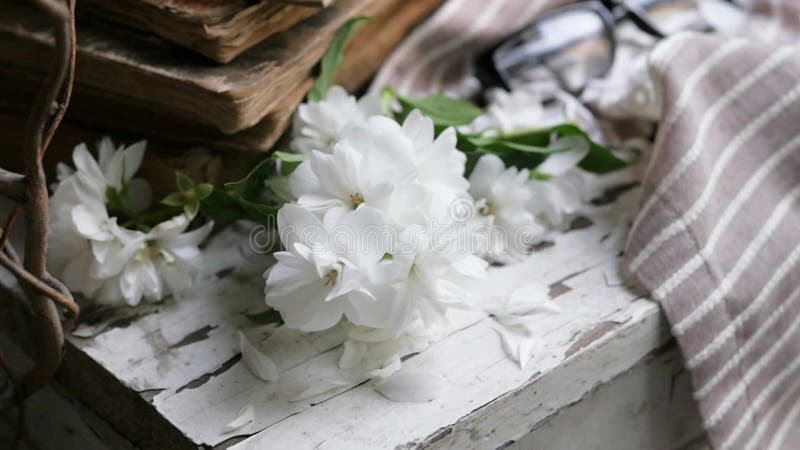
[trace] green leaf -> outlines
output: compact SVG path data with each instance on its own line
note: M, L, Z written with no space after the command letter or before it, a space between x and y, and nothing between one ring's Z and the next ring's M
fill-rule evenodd
M245 201L241 201L240 204L245 214L244 218L254 221L261 224L266 224L272 222L274 217L276 217L279 208L275 206L260 203Z
M561 136L580 135L586 138L590 144L590 151L578 165L581 168L589 172L603 174L626 167L628 163L615 156L611 150L604 146L594 141L582 130L578 127L572 124L564 124L553 127L553 130Z
M109 210L114 211L118 211L122 209L122 198L121 193L111 186L107 186L105 193L106 199L106 203Z
M265 188L265 181L276 175L275 158L269 157L260 162L246 177L239 181L226 183L223 190L214 190L201 200L200 207L204 214L211 218L218 220L233 220L246 219L261 223L269 223L277 213L278 207L262 203L262 194ZM205 194L206 188L198 189L194 198Z
M392 97L397 99L403 108L402 116L406 116L412 109L418 109L425 115L432 119L436 125L443 127L465 125L470 123L484 111L469 101L454 98L439 94L420 99L416 99L402 96L391 87L387 87L382 96L385 102L390 102Z
M536 171L537 170L532 170L530 173L530 178L534 180L545 181L552 179L552 175Z
M194 200L184 205L184 212L187 216L192 217L194 217L198 212L200 208L200 203L198 200Z
M577 166L587 171L595 173L605 173L624 167L627 163L619 159L607 148L591 140L585 132L573 124L562 124L553 127L492 136L468 135L460 134L458 148L468 155L466 176L468 176L478 159L485 154L495 154L503 160L506 166L515 166L521 168L533 169L543 162L548 155L571 150L571 146L555 145L551 143L555 138L577 135L589 141L590 150ZM531 177L535 179L544 180L545 174L541 174L532 170Z
M271 191L278 200L285 203L294 201L295 199L289 187L289 176L281 176L279 177L274 177L266 179L265 182L266 187Z
M201 200L207 198L213 191L213 186L209 183L203 183L196 186L194 191L197 199Z
M258 324L272 324L270 323L282 324L283 320L279 312L273 309L271 309L260 313L252 314L245 314L246 317L251 321Z
M277 160L281 162L280 167L280 171L282 175L288 175L292 173L298 165L299 165L307 159L307 155L279 151L275 151L272 155Z
M201 209L204 215L216 220L236 220L244 218L245 214L240 204L240 200L225 192L215 190L205 199L201 201Z
M226 191L249 201L258 201L264 186L264 180L275 173L275 160L271 158L267 158L262 161L243 179L237 182L229 182L224 185Z
M238 220L242 219L251 220L263 224L270 223L277 213L278 207L249 201L229 192L215 191L200 203L201 209L206 216L216 220Z
M176 192L168 195L163 199L161 200L161 204L175 207L179 206L183 206L186 201L185 195L180 192Z
M350 19L345 24L340 27L323 57L320 63L320 69L319 74L306 97L309 102L315 102L323 100L326 96L332 84L335 73L342 64L344 57L344 52L346 44L355 31L355 25L360 22L366 20L371 20L370 18L361 16Z
M192 179L186 175L180 172L175 172L176 181L176 185L179 191L188 191L194 187L194 183Z

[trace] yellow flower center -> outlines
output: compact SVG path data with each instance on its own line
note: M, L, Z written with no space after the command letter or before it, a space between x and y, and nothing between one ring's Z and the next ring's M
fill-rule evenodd
M351 194L350 197L352 204L353 208L356 208L365 201L363 197L360 193L354 193L356 194Z
M496 211L495 210L495 206L488 202L487 202L482 206L480 207L479 212L481 215L485 216L494 215Z
M332 269L324 276L324 286L334 286L336 283L338 275L337 271Z

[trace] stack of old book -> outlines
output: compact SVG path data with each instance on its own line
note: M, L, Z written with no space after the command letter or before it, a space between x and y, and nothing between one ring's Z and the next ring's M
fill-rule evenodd
M367 16L374 20L362 23L347 48L344 63L335 81L353 91L364 85L410 28L429 15L443 0L82 0L77 2L78 53L74 96L67 115L67 125L83 129L99 129L117 136L149 139L175 149L198 146L225 155L252 154L269 150L289 125L293 110L309 90L315 67L339 27L352 17ZM5 129L22 119L51 63L52 36L44 18L24 0L0 0L0 121ZM83 132L74 131L76 141Z

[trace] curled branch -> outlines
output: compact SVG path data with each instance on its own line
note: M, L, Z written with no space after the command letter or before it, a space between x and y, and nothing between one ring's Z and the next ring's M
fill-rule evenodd
M20 208L16 206L7 220L0 237L0 263L11 271L20 283L34 313L37 350L34 368L15 383L19 392L19 398L24 398L46 385L60 364L63 353L64 339L60 316L56 304L63 306L72 315L76 315L80 310L65 287L46 272L49 197L42 161L43 156L64 115L71 96L75 65L76 47L74 16L74 0L34 0L35 5L44 12L53 24L55 40L55 59L42 88L33 104L26 126L26 137L22 154L24 165L24 175L0 169L0 193L12 199L24 207L26 224L24 259L23 264L7 241L10 228Z
M29 272L5 252L0 252L0 264L5 267L14 274L17 279L27 291L32 290L39 294L45 296L65 308L68 313L68 318L76 317L80 310L78 306L74 301L69 293L60 282L48 274L45 274L41 279L36 277Z

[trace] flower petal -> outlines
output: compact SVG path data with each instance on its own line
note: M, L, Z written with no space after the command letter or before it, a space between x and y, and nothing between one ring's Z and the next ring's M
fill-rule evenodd
M89 151L86 145L82 143L75 147L73 154L73 162L78 172L82 173L85 177L86 181L90 183L92 188L100 192L105 192L105 178L98 164Z
M368 375L373 378L385 379L391 376L397 372L401 369L402 365L401 359L399 355L395 353L388 358L379 369L375 369L368 372Z
M486 198L491 190L491 187L494 181L505 168L503 161L497 156L493 154L486 154L478 160L469 178L470 187L469 191L476 198Z
M144 156L146 148L146 140L140 140L123 151L125 160L123 177L126 181L131 180L133 176L138 171Z
M238 333L242 360L245 365L252 374L263 381L272 382L277 381L279 377L279 372L277 367L273 360L263 353L251 343L249 339L240 330Z
M437 398L441 393L444 388L445 382L441 375L432 371L416 369L398 372L385 380L375 385L374 389L383 396L388 399L395 402L405 402L422 403L429 402Z
M518 332L499 324L494 324L493 327L500 337L504 349L509 357L519 364L520 369L524 369L533 354L541 345L542 341L539 336Z
M544 162L537 166L536 171L551 176L558 176L575 167L586 155L589 151L589 144L586 138L575 135L570 136L565 136L560 138L551 145L551 147L566 148L567 150L551 154Z
M244 407L238 412L236 417L227 424L225 426L223 430L224 433L229 433L235 431L251 422L255 419L255 415L253 405L249 404Z
M281 241L284 247L288 249L293 248L295 243L302 243L309 247L322 240L325 235L325 231L322 224L319 219L306 209L296 204L285 204L278 212L277 220Z
M343 345L343 351L338 364L340 369L349 369L354 367L360 363L367 350L367 347L366 343L352 340L346 340Z

